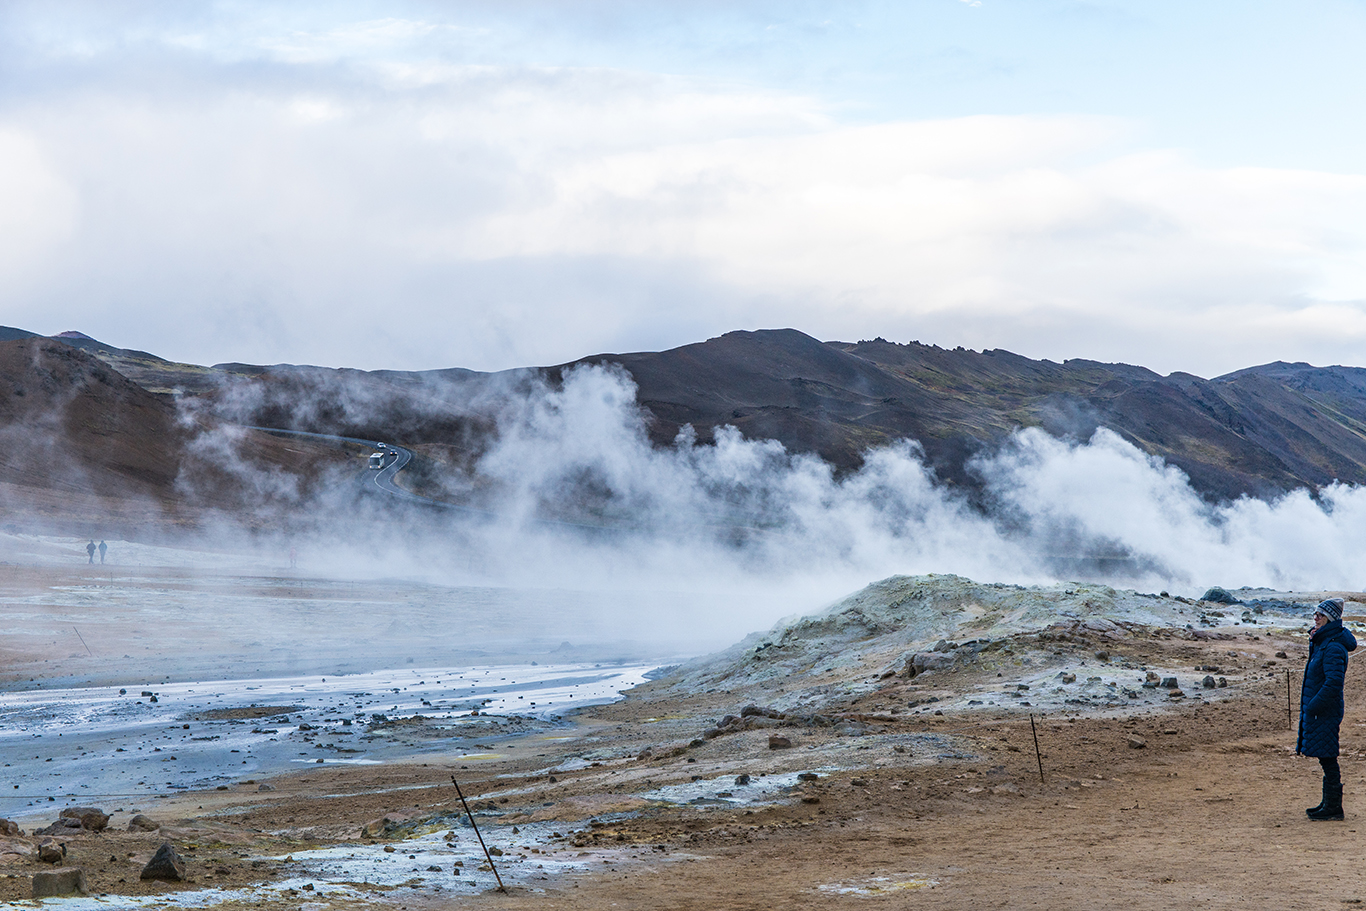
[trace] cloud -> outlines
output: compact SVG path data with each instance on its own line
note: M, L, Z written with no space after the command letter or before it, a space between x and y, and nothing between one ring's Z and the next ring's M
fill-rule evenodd
M0 261L7 320L45 332L71 328L186 360L308 361L368 367L498 367L563 361L594 351L666 347L737 328L790 325L827 338L884 337L1013 349L1032 356L1105 358L1211 375L1265 359L1357 360L1366 335L1366 176L1319 172L1202 166L1175 152L1135 147L1135 123L1093 116L982 116L862 123L829 101L794 91L608 66L481 63L474 52L487 24L359 16L322 25L254 8L246 18L192 16L97 41L87 34L51 41L42 65L65 75L41 96L10 95L0 117L0 154L19 162L0 186L0 213L0 233L22 223L24 250Z

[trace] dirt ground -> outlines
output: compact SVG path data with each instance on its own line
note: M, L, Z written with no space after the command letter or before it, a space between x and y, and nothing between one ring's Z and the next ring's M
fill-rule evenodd
M832 694L821 711L872 722L854 734L831 726L791 725L703 738L718 718L764 696L756 692L682 692L666 680L641 686L619 703L582 710L573 725L474 762L433 754L402 764L322 768L272 780L265 794L254 780L220 791L174 795L145 810L163 825L158 832L128 832L121 816L104 833L82 832L66 840L68 864L82 867L94 894L153 896L290 879L292 852L328 844L390 844L402 856L409 832L363 839L361 826L386 814L416 817L461 813L449 776L457 774L491 844L507 850L501 862L515 884L506 894L493 891L491 873L468 865L460 875L481 885L459 894L432 886L358 886L367 898L339 900L308 891L264 892L217 907L549 908L770 909L837 907L944 909L1030 908L1323 909L1366 902L1366 874L1357 862L1366 803L1366 687L1358 660L1349 671L1342 757L1347 821L1311 823L1302 811L1319 800L1317 762L1295 756L1287 722L1285 668L1291 668L1296 696L1305 647L1300 631L1229 630L1262 664L1236 685L1127 711L1079 706L1035 716L1039 757L1028 712L1016 706L888 714L888 706L909 706L917 684L898 677ZM809 771L816 775L774 803L730 807L713 800L669 805L640 797L660 785ZM1165 659L1191 668L1228 661L1229 641L1152 638L1135 645L1150 662ZM25 906L38 860L0 854L0 902ZM186 857L189 883L140 882L141 865L167 839ZM516 826L552 823L558 836L532 845L518 840ZM582 869L527 877L529 863L572 859ZM787 736L792 746L771 750L770 735ZM47 673L62 676L62 662L50 661Z

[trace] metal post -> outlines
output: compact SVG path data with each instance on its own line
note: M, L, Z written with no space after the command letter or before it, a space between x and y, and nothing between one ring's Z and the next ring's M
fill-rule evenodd
M1037 730L1035 724L1034 716L1031 713L1030 719L1036 753L1041 784L1045 783L1044 773L1042 763L1041 754L1038 741Z
M487 847L479 832L472 812L464 797L456 778L452 774L451 779L480 844L498 883L498 889L506 894L506 889L503 884Z

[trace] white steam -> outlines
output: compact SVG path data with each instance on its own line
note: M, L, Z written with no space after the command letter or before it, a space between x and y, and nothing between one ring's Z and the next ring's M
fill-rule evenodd
M1033 428L1019 432L1000 451L975 459L970 469L984 484L986 511L970 504L966 495L938 482L913 440L867 452L863 468L840 478L818 457L788 453L778 442L745 440L733 427L718 431L715 446L695 445L687 428L669 449L651 446L630 378L618 369L583 367L568 372L559 388L546 387L513 404L501 419L499 441L482 457L476 470L492 483L488 507L502 519L481 531L482 542L506 569L528 556L550 576L602 573L663 578L740 575L790 583L839 578L853 584L896 573L953 572L984 581L1034 582L1083 577L1132 586L1192 591L1214 584L1302 589L1356 588L1361 581L1352 544L1366 532L1366 490L1335 484L1314 497L1301 489L1270 502L1248 498L1224 505L1209 505L1192 489L1183 473L1143 453L1109 430L1099 429L1088 441L1061 441Z

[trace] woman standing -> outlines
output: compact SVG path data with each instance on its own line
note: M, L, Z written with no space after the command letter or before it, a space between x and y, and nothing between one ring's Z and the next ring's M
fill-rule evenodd
M1339 727L1344 715L1343 689L1349 652L1356 648L1356 639L1343 625L1341 619L1344 601L1336 598L1322 601L1314 610L1315 629L1311 635L1309 653L1303 678L1297 753L1318 758L1323 770L1322 800L1319 806L1305 810L1312 820L1343 820L1342 787L1339 764Z

